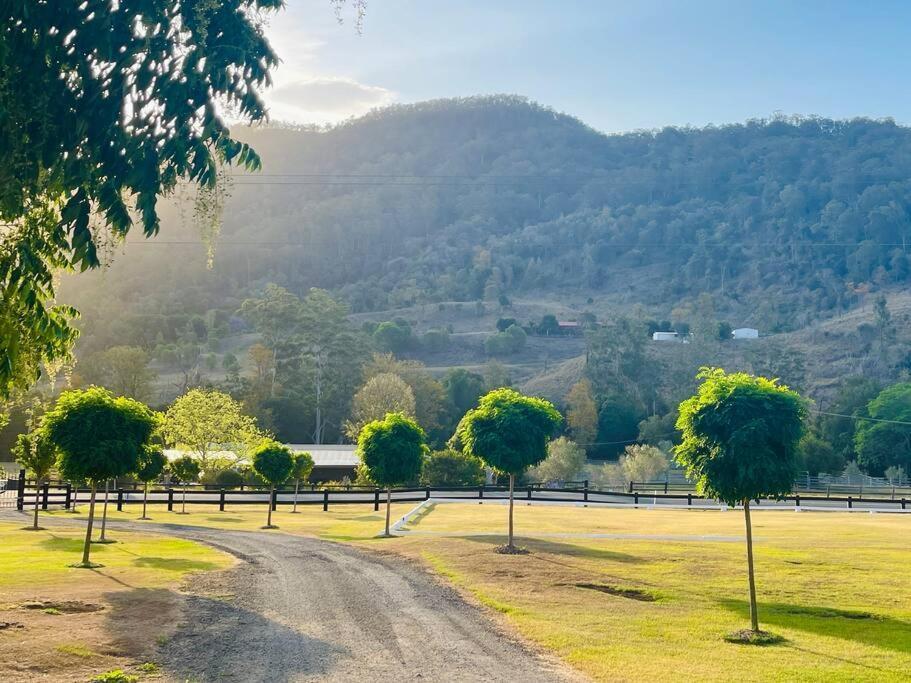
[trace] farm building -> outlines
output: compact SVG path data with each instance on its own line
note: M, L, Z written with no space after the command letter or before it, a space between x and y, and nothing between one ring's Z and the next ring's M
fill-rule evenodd
M732 331L732 338L736 340L741 339L755 339L759 337L759 333L757 329L751 328L737 328Z
M677 332L669 331L657 331L652 333L652 341L682 341L680 337Z

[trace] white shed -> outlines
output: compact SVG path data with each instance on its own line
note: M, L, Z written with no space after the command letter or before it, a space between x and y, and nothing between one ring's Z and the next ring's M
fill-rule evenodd
M759 337L759 330L752 328L737 328L732 331L732 338L736 340L739 339L755 339Z
M652 336L653 341L680 341L679 336L677 332L659 331L655 331Z

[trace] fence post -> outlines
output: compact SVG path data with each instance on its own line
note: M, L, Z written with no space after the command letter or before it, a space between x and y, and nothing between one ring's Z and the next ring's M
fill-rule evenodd
M42 510L48 510L49 492L49 482L46 481L43 485L42 490Z
M796 507L800 508L800 495L798 492L795 497L796 501Z
M901 500L901 509L906 509L906 501L904 497L902 497Z
M169 486L168 491L167 508L168 512L173 511L173 488Z
M687 505L690 506L692 505L692 494L693 493L689 492L687 494Z
M17 499L16 506L19 511L24 510L25 487L26 479L25 481L26 469L20 469L17 485Z
M120 487L117 491L117 511L122 511L123 507L124 497L124 490Z
M586 503L589 499L589 482L588 480L584 480L583 485L584 483L583 490L583 499Z
M375 488L374 493L374 511L378 511L380 502L379 495L380 493L378 488Z
M628 491L629 493L633 493L633 482L631 481L629 482Z
M71 501L72 487L70 482L66 482L65 495L65 504L64 509L69 510L71 505Z
M225 509L225 505L226 493L224 488L220 489L219 509L222 513Z
M636 492L634 492L634 505L638 505L639 498L639 494L638 491Z
M850 510L853 506L852 496L849 495L847 498L847 506Z
M531 500L532 498L532 486L528 484L527 489L527 500Z
M277 490L273 489L271 493L271 499L270 503L272 511L275 511L277 508Z
M479 496L479 504L482 504L484 496L484 484L480 485L478 490Z
M323 506L323 511L328 511L329 499L329 492L327 488L325 491L324 489Z
M668 492L668 483L667 479L664 483L664 493L667 494Z

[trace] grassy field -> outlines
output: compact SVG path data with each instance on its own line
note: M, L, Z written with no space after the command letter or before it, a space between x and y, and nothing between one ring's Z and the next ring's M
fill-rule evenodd
M92 558L105 566L91 570L68 567L81 559L83 529L58 527L42 531L23 530L20 523L0 523L0 680L88 681L96 674L118 668L139 668L152 654L158 639L168 637L181 615L182 596L176 590L188 573L226 568L235 564L232 556L199 544L166 536L116 532L117 544L93 545Z
M908 545L911 516L879 514L764 512L753 514L760 614L762 626L786 638L784 644L762 647L727 644L722 636L749 625L742 522L739 512L658 511L552 507L517 507L517 531L530 556L505 556L491 552L505 526L505 507L488 505L448 504L436 506L407 527L416 533L395 543L396 550L419 558L484 604L500 612L526 638L555 653L596 680L852 680L906 680L911 669L911 552ZM607 534L611 538L583 538L580 534Z
M374 512L372 504L344 504L330 507L330 511L324 512L320 505L300 505L298 513L290 513L290 506L282 505L273 513L272 520L281 532L303 535L337 541L357 541L371 539L383 531L385 516L385 507L381 505L379 512ZM239 530L259 530L265 524L267 512L266 503L228 506L226 511L220 512L217 505L195 504L187 506L188 514L179 514L179 501L174 504L174 511L168 512L165 504L149 505L148 513L153 523L175 524ZM141 514L141 504L125 505L123 512L117 512L114 505L109 506L108 517L113 520L136 521ZM61 519L84 519L88 509L87 505L80 504L76 514L64 511L44 513ZM392 504L392 520L396 520L414 507L414 503ZM100 507L96 507L96 527L100 518ZM120 535L116 528L113 532L115 538Z

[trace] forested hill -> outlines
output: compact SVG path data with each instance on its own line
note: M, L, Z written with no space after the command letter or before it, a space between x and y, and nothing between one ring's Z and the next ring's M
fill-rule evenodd
M315 285L339 292L355 312L391 309L433 301L471 301L533 296L591 298L596 305L642 303L658 318L668 318L706 291L713 295L718 312L766 331L788 331L852 305L862 293L908 279L907 239L911 198L911 131L890 121L775 118L732 125L603 135L573 118L515 97L502 96L438 101L388 108L325 131L272 128L242 132L264 158L262 174L234 177L212 270L208 270L191 208L170 212L159 237L144 244L130 244L105 275L84 274L66 281L62 298L85 310L86 344L155 343L148 339L112 338L129 317L169 312L200 313L216 308L231 310L265 283L276 282L300 294Z

